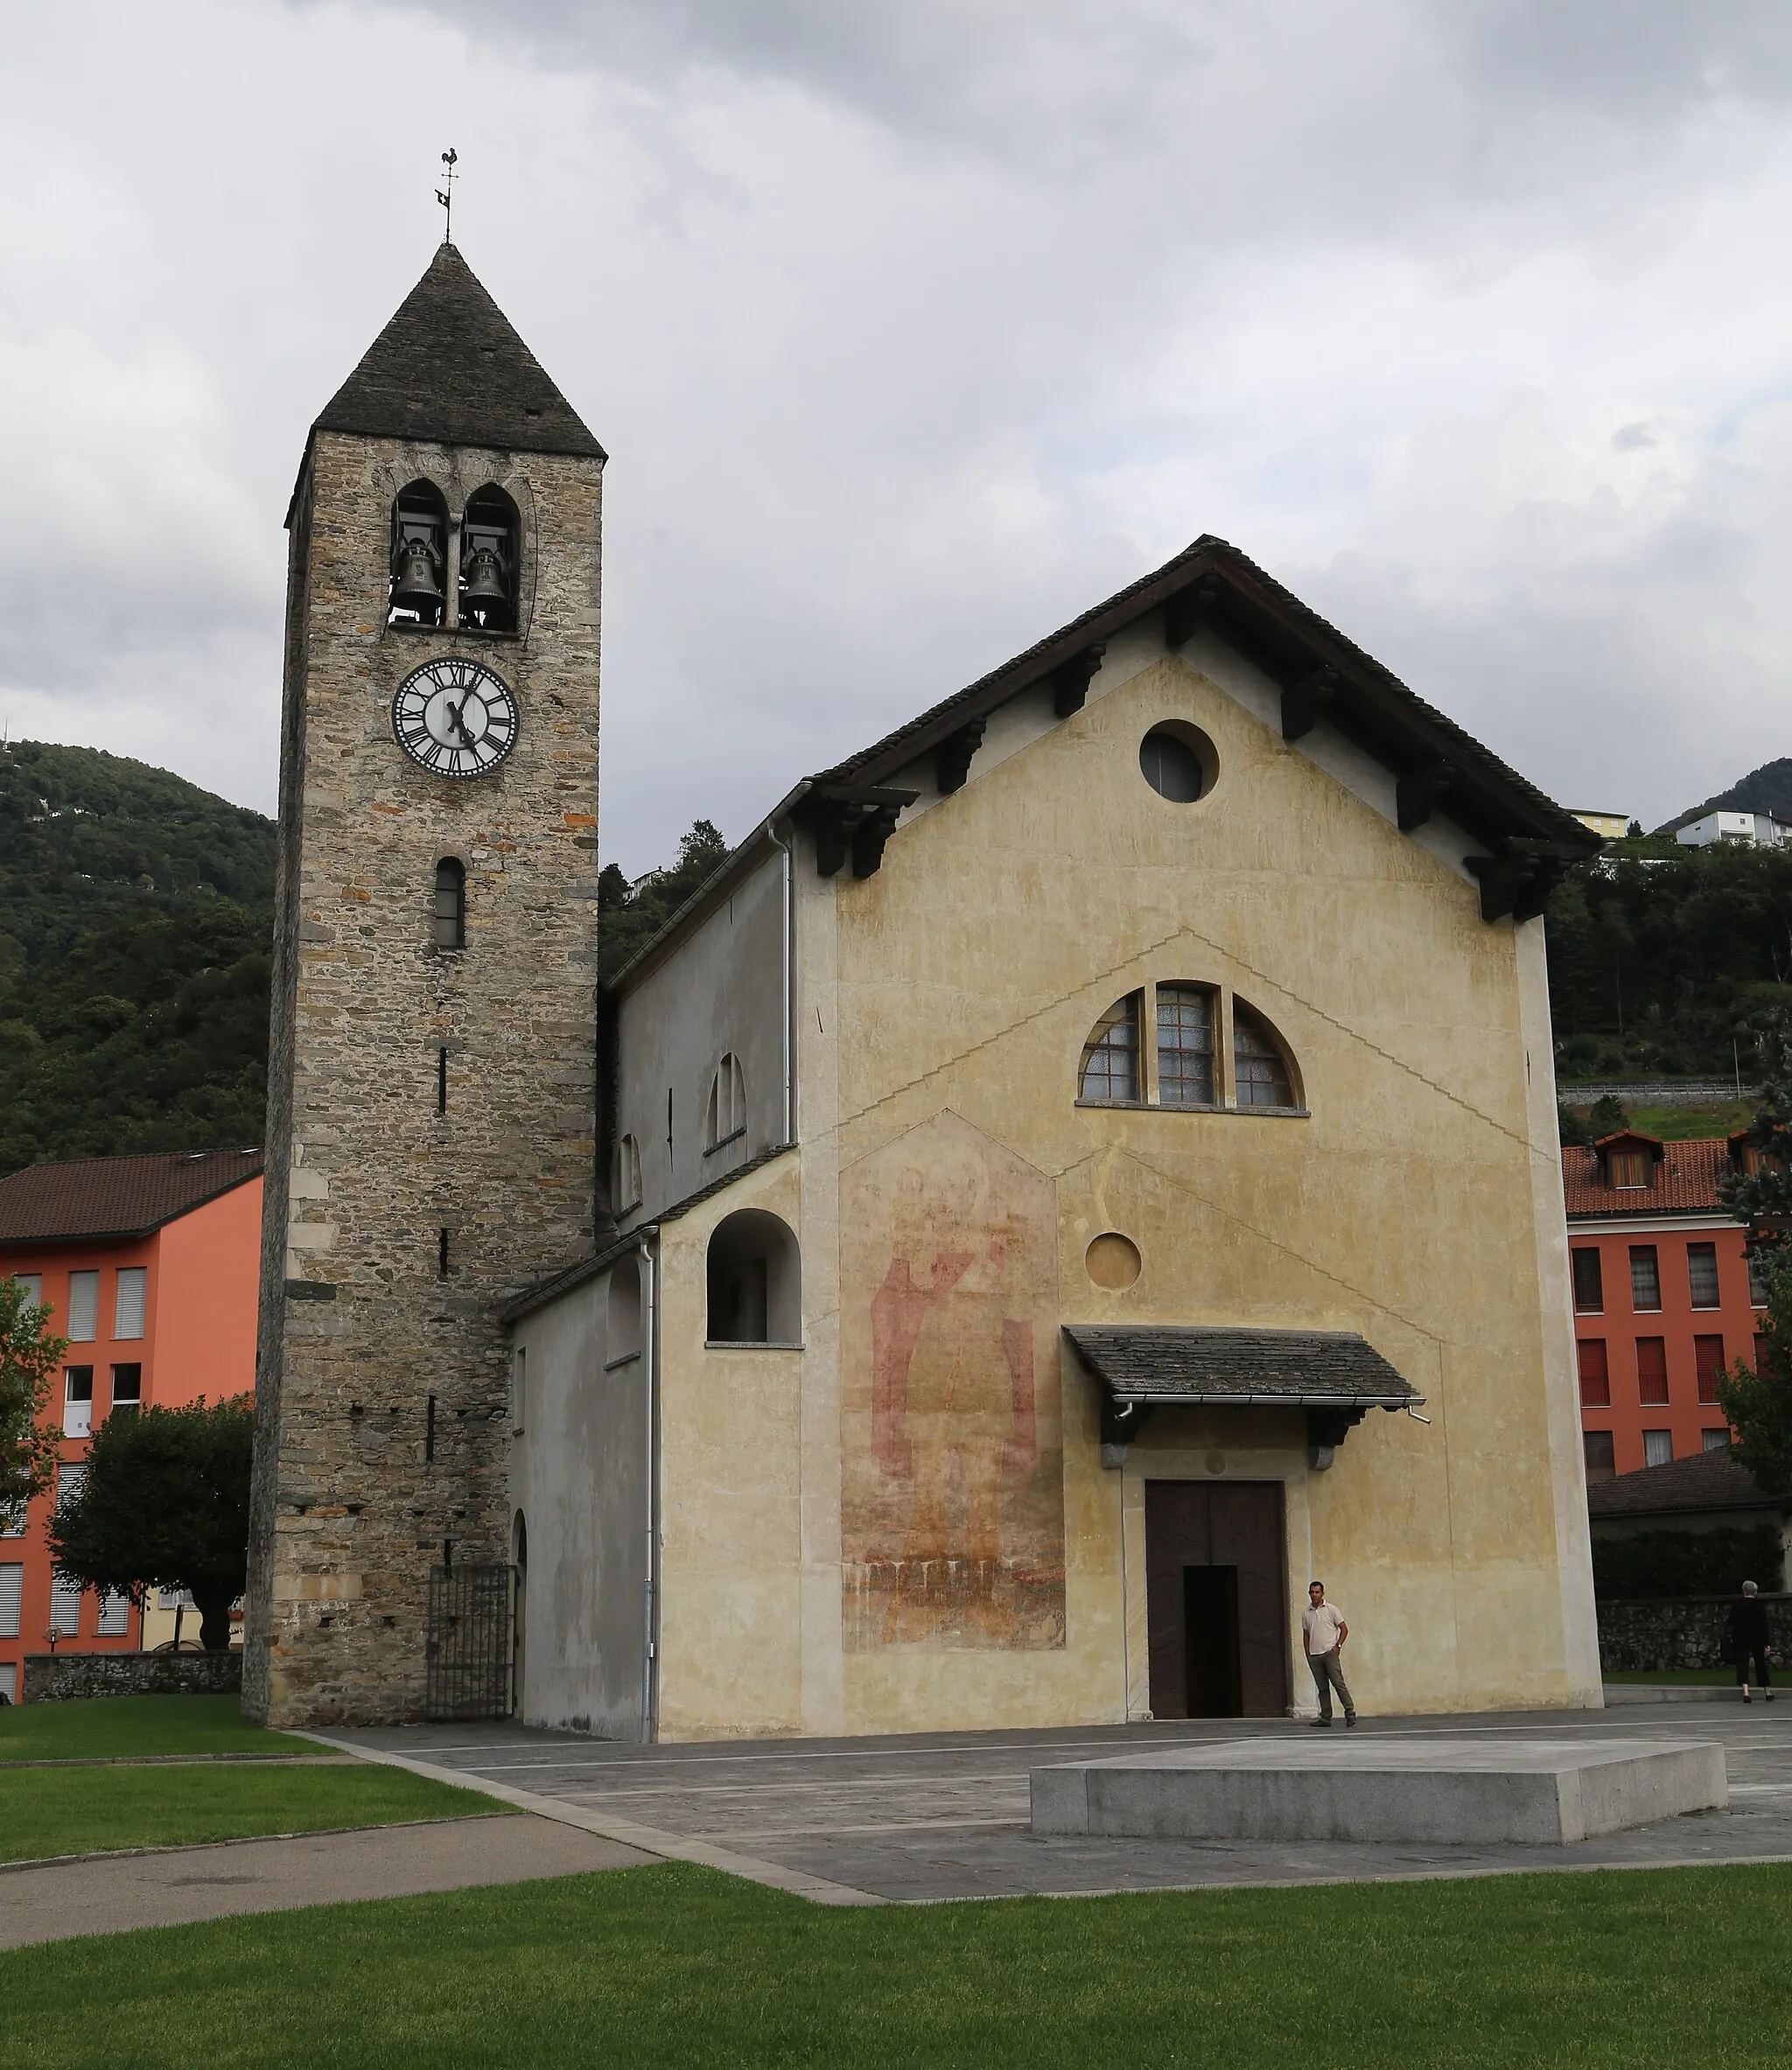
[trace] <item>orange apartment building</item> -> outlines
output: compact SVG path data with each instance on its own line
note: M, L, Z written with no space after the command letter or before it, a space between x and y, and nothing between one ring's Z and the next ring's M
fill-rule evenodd
M1666 1143L1628 1129L1587 1147L1562 1150L1586 1472L1591 1482L1728 1444L1731 1434L1717 1402L1718 1375L1725 1366L1753 1361L1765 1291L1761 1275L1746 1250L1744 1227L1731 1218L1718 1198L1718 1181L1748 1155L1741 1136Z
M52 1332L70 1339L52 1413L61 1430L58 1485L18 1513L0 1512L0 1696L18 1700L24 1654L56 1647L131 1651L145 1642L143 1618L124 1602L74 1590L53 1576L46 1533L57 1501L83 1471L90 1435L106 1416L242 1395L254 1387L262 1159L260 1150L143 1155L34 1166L0 1180L0 1275L19 1279L52 1313Z

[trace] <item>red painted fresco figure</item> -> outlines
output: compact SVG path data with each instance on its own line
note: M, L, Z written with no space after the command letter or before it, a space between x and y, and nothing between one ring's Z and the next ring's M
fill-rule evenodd
M1037 1451L1032 1288L1024 1269L1016 1285L1010 1260L1026 1257L1017 1233L987 1212L988 1178L980 1159L962 1152L913 1182L899 1210L891 1265L872 1302L872 1444L881 1472L911 1486L911 1504L902 1556L902 1595L948 1586L960 1603L990 1604L1001 1561L1002 1486L1030 1473Z

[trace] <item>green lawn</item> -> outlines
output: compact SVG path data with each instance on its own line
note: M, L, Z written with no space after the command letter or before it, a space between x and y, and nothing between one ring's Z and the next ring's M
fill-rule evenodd
M1784 2064L1786 2028L1777 1982L1792 1921L1792 1868L1772 1866L845 1910L826 1909L693 1867L669 1865L486 1891L276 1914L0 1954L9 2070L179 2070L199 2059L211 2070L435 2070L452 2063L490 2070L767 2067L1105 2070L1109 2065L1275 2070L1315 2062L1348 2070L1488 2070L1535 2065L1685 2070Z
M504 1813L508 1808L484 1795L382 1766L296 1767L276 1765L197 1764L170 1766L12 1770L0 1773L0 1862L146 1846L182 1846L248 1836Z
M216 1753L315 1753L322 1751L312 1742L268 1731L242 1719L235 1696L147 1696L14 1706L0 1709L0 1762Z
M1631 1126L1662 1140L1710 1139L1726 1136L1734 1129L1746 1126L1754 1118L1756 1102L1748 1100L1709 1106L1648 1106L1631 1109ZM1590 1118L1591 1108L1577 1097L1577 1088L1566 1086L1559 1090L1563 1105L1583 1119Z

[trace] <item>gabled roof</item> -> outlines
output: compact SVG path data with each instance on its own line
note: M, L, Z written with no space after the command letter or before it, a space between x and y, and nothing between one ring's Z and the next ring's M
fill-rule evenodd
M1468 862L1481 885L1483 916L1533 918L1564 866L1600 853L1603 841L1345 637L1225 540L1204 535L1182 553L847 760L801 780L607 987L614 994L660 961L685 930L766 856L777 822L798 814L817 825L818 851L864 875L877 868L902 806L919 794L891 787L930 755L937 757L938 788L957 788L973 762L986 717L1026 690L1050 685L1060 716L1081 704L1103 643L1144 617L1162 613L1167 645L1176 648L1206 628L1264 669L1281 689L1284 737L1299 739L1321 712L1396 775L1398 822L1409 833L1424 823L1436 803L1490 851Z
M262 1173L263 1159L261 1149L150 1154L35 1165L0 1180L0 1246L143 1236Z
M1767 1494L1726 1446L1619 1475L1610 1479L1589 1483L1587 1492L1589 1514L1593 1520L1704 1511L1779 1509L1792 1507L1792 1499Z
M1306 692L1335 724L1399 775L1430 779L1430 796L1446 799L1450 817L1489 842L1540 841L1586 857L1600 851L1601 840L1223 539L1205 534L1181 553L965 689L811 781L822 786L886 784L923 754L942 745L970 719L989 713L1026 688L1054 675L1148 612L1167 607L1184 639L1208 627L1264 668L1286 692ZM1284 705L1284 731L1297 733Z
M1717 1190L1719 1179L1732 1170L1730 1145L1723 1138L1661 1142L1628 1131L1595 1147L1569 1146L1561 1150L1566 1212L1571 1219L1597 1216L1630 1216L1676 1211L1718 1214L1726 1212ZM1660 1153L1651 1165L1651 1182L1645 1187L1614 1188L1606 1183L1600 1150L1632 1141Z
M1352 1332L1214 1327L1066 1325L1064 1333L1116 1402L1161 1404L1353 1408L1423 1406L1424 1397L1361 1336Z
M316 429L361 435L397 437L436 443L604 458L604 451L452 244L444 242L416 286L315 422Z

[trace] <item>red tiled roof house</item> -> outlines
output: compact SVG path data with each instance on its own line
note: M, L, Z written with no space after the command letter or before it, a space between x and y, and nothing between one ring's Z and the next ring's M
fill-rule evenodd
M49 1412L61 1432L59 1489L81 1471L91 1432L107 1415L238 1395L253 1389L262 1190L262 1153L258 1150L151 1154L33 1166L0 1180L0 1275L18 1278L52 1312L52 1331L71 1340ZM123 1604L71 1590L54 1578L46 1535L59 1490L39 1496L24 1514L0 1512L0 1695L18 1700L25 1654L45 1651L53 1629L57 1644L88 1650L133 1650L144 1640L140 1617Z
M1730 1433L1717 1401L1718 1375L1724 1366L1753 1361L1764 1287L1746 1251L1745 1228L1727 1213L1718 1195L1718 1180L1750 1155L1740 1137L1673 1142L1625 1129L1588 1148L1565 1147L1562 1152L1572 1267L1584 1443L1589 1482L1728 1444Z

